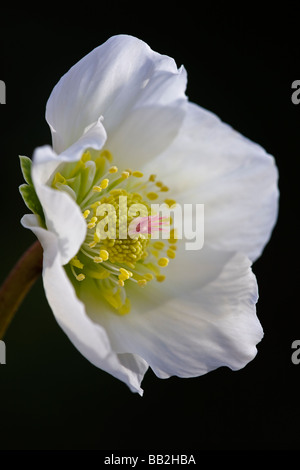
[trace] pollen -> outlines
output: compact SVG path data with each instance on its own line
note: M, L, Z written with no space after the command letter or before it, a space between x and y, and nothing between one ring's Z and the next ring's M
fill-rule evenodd
M90 210L85 210L83 213L83 217L86 219L90 213Z

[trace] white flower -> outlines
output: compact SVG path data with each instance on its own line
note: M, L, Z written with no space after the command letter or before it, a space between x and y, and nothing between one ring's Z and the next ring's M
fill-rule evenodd
M257 285L250 265L261 253L269 238L277 216L277 172L273 158L260 147L243 137L211 113L188 101L185 94L187 73L183 67L178 70L173 59L154 52L143 42L133 37L120 35L113 37L85 57L67 72L54 88L47 104L46 117L52 132L53 146L40 147L34 152L31 176L35 192L43 210L32 210L45 217L34 214L24 216L21 223L36 234L44 249L43 280L47 299L59 324L79 351L92 363L123 381L133 390L143 394L140 384L149 365L161 379L171 376L188 377L198 376L223 365L236 370L246 365L256 355L256 345L264 335L256 315ZM202 250L187 251L183 240L176 241L172 231L170 242L157 242L146 236L138 239L109 241L100 239L97 226L101 218L97 209L102 203L111 203L119 210L117 197L124 194L131 203L143 201L148 206L152 201L185 204L205 204L205 241Z

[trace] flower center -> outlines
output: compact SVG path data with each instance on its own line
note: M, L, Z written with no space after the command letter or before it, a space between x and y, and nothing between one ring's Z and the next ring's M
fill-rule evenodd
M168 216L160 216L151 206L152 201L161 202L168 208L175 204L174 200L163 198L168 189L163 183L156 181L156 176L152 175L145 181L143 173L127 169L119 173L117 166L109 166L113 156L106 150L101 152L91 150L84 153L79 163L63 163L53 178L52 187L68 193L80 207L87 225L87 232L85 240L76 256L70 261L67 271L79 282L91 277L108 303L121 315L130 312L130 302L126 293L126 283L131 282L143 288L150 281L155 280L162 283L166 276L160 271L167 266L170 259L175 259L176 249L176 237ZM160 234L167 234L168 239L158 240Z

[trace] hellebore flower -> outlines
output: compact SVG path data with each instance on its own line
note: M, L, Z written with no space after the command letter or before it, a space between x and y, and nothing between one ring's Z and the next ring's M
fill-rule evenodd
M257 354L256 345L264 334L256 315L257 283L250 266L260 255L269 238L277 217L277 172L273 157L259 146L239 134L213 114L188 101L186 94L186 71L182 66L179 70L172 58L153 52L147 44L131 36L121 35L111 38L82 59L62 77L51 93L46 109L46 118L52 133L53 147L43 146L35 150L31 169L29 159L22 157L23 172L29 184L21 187L24 200L34 213L21 218L23 226L32 230L39 239L44 251L43 279L46 296L58 323L78 350L93 364L125 382L132 390L142 394L141 383L148 366L161 378L198 376L223 365L235 370L243 367ZM149 210L152 203L163 204L168 208L180 207L188 208L183 220L190 225L195 218L187 206L203 204L205 209L205 240L196 248L186 246L186 240L192 237L185 232L177 237L174 221ZM170 220L169 239L152 237L153 231L163 235L165 220ZM145 214L138 210L139 205L146 208Z

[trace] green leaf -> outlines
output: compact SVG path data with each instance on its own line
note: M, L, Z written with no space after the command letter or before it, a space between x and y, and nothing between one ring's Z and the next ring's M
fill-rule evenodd
M43 220L45 220L43 210L34 188L32 185L22 184L24 185L19 186L19 189L23 199L27 207L35 214L39 215L42 219Z
M23 176L25 180L29 185L33 185L32 179L31 176L31 172L32 160L29 158L25 156L19 156L20 160L21 168Z

